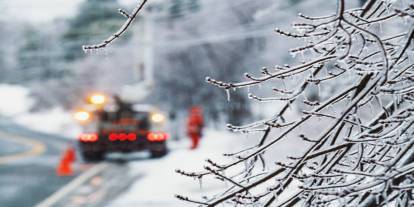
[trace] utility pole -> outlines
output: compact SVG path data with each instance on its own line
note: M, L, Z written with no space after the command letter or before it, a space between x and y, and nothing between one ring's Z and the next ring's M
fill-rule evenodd
M141 32L136 35L141 38L143 43L142 46L141 57L141 61L140 65L141 75L143 75L143 79L146 86L150 89L152 88L154 79L154 57L155 59L154 50L154 31L153 22L154 20L153 16L155 15L152 7L147 7L144 11L141 17L141 28L142 28Z
M135 102L145 100L151 93L153 89L154 83L154 70L155 50L156 44L154 44L154 22L161 10L162 0L152 0L150 4L146 8L139 17L137 26L134 32L135 36L137 37L136 42L134 49L139 51L133 54L136 57L134 57L137 61L135 64L136 83L131 85L124 86L121 92L123 99Z

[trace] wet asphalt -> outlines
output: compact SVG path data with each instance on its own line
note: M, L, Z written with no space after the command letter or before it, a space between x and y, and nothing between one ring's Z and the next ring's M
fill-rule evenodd
M58 177L56 174L56 167L59 162L61 154L70 142L69 139L52 135L44 134L26 129L22 127L0 118L0 159L3 158L3 162L0 162L0 207L32 207L46 198L54 192L70 181L74 177ZM30 153L35 144L40 150ZM24 139L31 143L31 145L25 144ZM21 141L16 142L17 138Z

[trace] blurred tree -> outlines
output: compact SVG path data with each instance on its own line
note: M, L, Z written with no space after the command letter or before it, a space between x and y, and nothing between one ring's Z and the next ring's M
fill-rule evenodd
M169 9L169 17L172 19L176 19L181 18L184 14L184 10L185 8L183 0L171 0L170 6Z
M122 15L114 11L114 8L120 8L120 6L116 0L86 0L80 5L79 10L76 16L69 20L68 29L64 33L62 37L63 45L65 51L64 58L67 61L73 61L84 56L80 49L84 44L90 42L87 40L95 40L114 32L118 30L119 27L125 19Z
M57 61L59 54L59 50L57 46L57 42L56 39L52 37L54 34L40 30L30 25L27 25L24 30L22 36L23 40L17 52L17 68L13 76L14 82L19 83L23 83L27 84L33 81L42 81L48 79L54 78L58 78L62 75L62 71L57 68Z
M228 91L230 101L227 94L220 90L210 87L206 87L205 76L211 76L220 77L227 80L239 79L240 74L258 66L261 59L259 48L261 41L257 38L231 39L214 43L208 40L175 48L173 44L161 50L156 50L157 56L156 66L157 70L155 76L157 81L154 93L159 103L163 103L172 109L186 112L189 107L194 104L203 106L207 117L216 122L220 120L233 123L243 123L250 115L250 106L245 90ZM220 28L226 27L239 30L248 28L250 23L254 23L253 15L258 8L255 2L249 3L249 7L245 7L236 2L228 1L221 4L222 12L217 12L217 7L200 7L201 11L196 13L191 13L173 29L166 27L161 23L157 24L158 30L172 39L189 39L196 40L218 35L210 31L219 31L225 33L217 29L217 22L220 22ZM215 14L206 19L205 14ZM201 1L193 1L197 5Z
M17 66L16 55L17 51L22 43L21 39L22 27L20 24L11 23L4 20L0 20L0 33L5 34L1 36L2 40L2 44L0 44L0 71L1 75L0 78L0 82L4 83L8 83L12 81L14 77L13 75L16 71L16 64Z
M201 7L200 2L199 0L189 0L187 4L188 5L188 9L192 12L196 12L200 10Z

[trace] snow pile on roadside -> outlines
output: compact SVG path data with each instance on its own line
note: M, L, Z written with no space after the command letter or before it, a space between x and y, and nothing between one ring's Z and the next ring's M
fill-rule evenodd
M73 119L70 113L60 108L53 108L48 110L34 113L26 113L18 116L14 118L15 122L28 128L33 130L51 134L56 134L64 136L70 138L75 138L81 131L77 123Z
M2 115L8 117L16 116L28 112L34 103L34 102L29 96L30 91L26 88L22 86L2 84L0 84L0 115Z
M202 170L207 158L211 158L215 160L222 157L221 154L229 151L233 152L242 146L240 146L242 137L225 132L219 132L207 129L206 134L202 139L200 148L196 150L188 150L190 143L182 142L180 148L172 149L170 153L162 159L148 160L142 160L135 162L129 164L131 169L128 173L138 175L143 174L144 178L138 178L132 186L118 198L108 205L111 207L134 207L138 206L153 207L177 207L194 206L194 204L181 201L173 196L179 194L203 201L201 196L222 192L226 187L223 183L219 183L213 179L203 178L201 182L175 173L175 169L181 169L190 172L196 170Z
M54 108L39 112L31 112L30 110L35 101L30 96L30 89L17 85L0 84L0 107L0 115L10 119L18 124L33 130L53 134L57 134L68 137L75 138L80 130L76 122L72 118L70 113L60 108Z

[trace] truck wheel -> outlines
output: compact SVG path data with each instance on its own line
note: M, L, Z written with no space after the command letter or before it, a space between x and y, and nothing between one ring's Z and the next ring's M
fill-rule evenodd
M95 162L102 161L104 158L104 152L97 152L94 151L90 152L83 152L82 155L84 161L89 162Z

